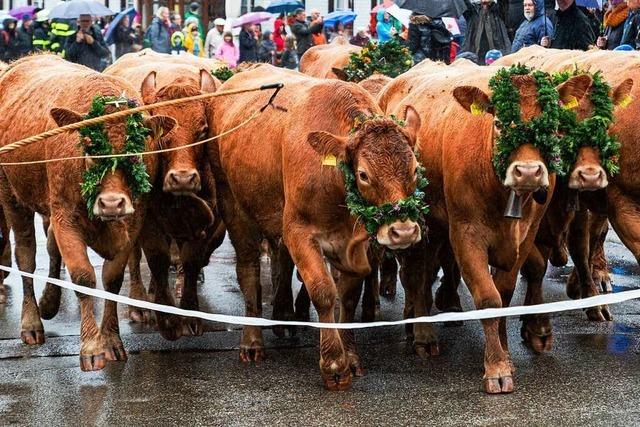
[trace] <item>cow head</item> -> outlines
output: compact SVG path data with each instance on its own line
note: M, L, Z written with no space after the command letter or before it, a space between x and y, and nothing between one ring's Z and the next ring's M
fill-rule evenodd
M543 157L539 150L529 141L523 140L519 146L511 153L503 184L518 194L529 193L544 189L549 186L549 173ZM512 82L519 92L521 117L523 121L528 121L541 114L541 108L538 102L538 90L535 78L530 75L516 75L511 77ZM485 92L475 86L461 86L454 89L453 94L458 103L468 111L475 113L479 111L495 114L490 98ZM581 75L571 78L558 87L561 102L580 101L591 84L591 78L587 75ZM494 144L500 133L498 126L494 125L493 134Z
M129 186L124 172L118 168L116 170L107 172L100 182L99 192L92 209L93 215L106 221L120 219L132 214L134 210ZM170 132L176 123L172 118L164 116L144 117L144 125L151 130L146 150L153 150L157 147L160 136ZM104 127L115 154L123 152L125 145L125 119L105 122ZM74 111L62 108L54 108L49 112L59 127L82 121L85 117ZM95 163L103 160L86 158L84 168L89 169ZM116 108L108 105L105 110L107 114L115 112Z
M198 169L198 159L203 158L203 145L194 147L165 152L162 156L163 191L177 195L193 194L199 191L201 187L201 179ZM195 101L166 107L162 107L152 110L154 114L160 114L172 117L176 120L177 124L170 135L162 139L164 145L168 148L175 148L187 146L207 137L206 101ZM141 92L145 105L163 101L197 95L204 93L216 92L216 82L207 70L200 70L200 81L186 76L178 77L170 84L156 90L156 79L155 72L150 73L142 83Z
M586 145L579 148L576 160L570 172L568 185L570 189L581 191L595 191L605 188L608 184L607 174L602 165L600 153L599 149L590 145ZM627 100L633 86L633 79L626 79L611 92L612 102L616 107ZM594 106L589 96L585 96L575 110L578 121L582 121L591 117L594 115ZM593 85L591 90L594 90Z
M376 118L367 120L347 137L337 136L327 132L311 132L308 136L308 143L322 156L332 155L349 166L355 175L357 188L363 199L371 205L379 206L405 199L416 190L417 169L418 165L413 150L420 125L420 118L413 107L406 107L406 127L402 127L390 118ZM404 249L421 240L421 230L419 224L412 220L396 221L378 227L376 235L378 243L392 249Z

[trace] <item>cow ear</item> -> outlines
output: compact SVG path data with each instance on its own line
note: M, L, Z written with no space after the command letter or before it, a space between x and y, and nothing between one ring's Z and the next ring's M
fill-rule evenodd
M631 101L631 97L630 93L633 87L634 81L629 78L625 80L614 89L612 98L615 106L620 106L624 107Z
M151 136L153 140L158 140L164 136L170 133L172 129L176 126L176 121L172 118L167 116L159 115L144 118L144 126L151 130Z
M325 157L329 156L333 156L334 159L345 159L348 140L348 137L340 137L324 131L318 131L314 132L310 132L307 137L307 141L318 154Z
M486 112L491 114L495 113L488 95L480 89L474 86L459 86L454 89L453 95L457 102L465 109L475 115L479 115Z
M566 106L569 105L574 105L582 99L591 85L593 80L588 74L582 74L577 76L572 77L557 87L561 103Z
M156 102L156 72L152 71L146 76L141 85L141 93L144 104L147 105L152 104Z
M339 80L347 81L348 79L348 77L346 73L343 69L335 67L332 67L332 71L336 76Z
M412 105L408 105L405 110L405 115L404 113L405 121L405 129L408 133L410 138L410 145L412 148L415 147L419 130L421 126L421 121L420 117L418 113Z
M51 116L59 127L61 127L82 121L84 119L83 116L71 110L66 109L62 108L53 108L49 111Z
M212 93L216 91L218 87L219 83L213 77L210 72L205 69L200 69L200 88L201 92L206 93Z

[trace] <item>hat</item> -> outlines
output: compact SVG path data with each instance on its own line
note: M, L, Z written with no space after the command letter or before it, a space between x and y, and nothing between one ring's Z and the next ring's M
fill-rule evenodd
M612 50L616 51L634 51L634 49L631 45L625 44L618 46Z
M49 11L47 10L42 10L36 13L36 22L43 22L48 20L49 18Z
M192 2L191 4L190 2L189 8L192 10L198 9L200 6L198 2Z
M486 65L490 65L491 64L495 61L503 56L500 50L492 49L486 53L485 58L484 60Z
M225 26L226 24L226 23L225 19L221 18L216 18L214 21L214 25L217 26Z
M476 63L478 62L478 58L476 54L472 52L468 51L464 51L456 55L456 59L461 58L463 58L471 61Z
M188 27L190 23L191 24L195 24L197 27L199 23L197 18L192 16L185 20L185 27Z
M22 15L22 19L23 23L25 21L31 21L33 19L31 14L26 14Z

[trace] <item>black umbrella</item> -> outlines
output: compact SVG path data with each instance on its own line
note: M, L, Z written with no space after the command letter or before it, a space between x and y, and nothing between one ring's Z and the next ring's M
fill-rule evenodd
M464 0L398 0L397 3L399 7L410 10L417 13L423 14L431 18L452 17L459 17L466 11L467 7Z

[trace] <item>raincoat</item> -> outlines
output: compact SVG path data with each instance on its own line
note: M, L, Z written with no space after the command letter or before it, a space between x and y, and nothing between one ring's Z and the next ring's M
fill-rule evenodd
M498 50L504 55L511 53L511 44L505 23L501 15L501 11L499 5L493 0L486 9L477 1L470 2L466 1L468 8L464 13L464 17L467 23L467 30L462 47L462 51L469 51L474 53L480 58L484 58L487 51L494 49Z
M543 37L553 38L554 30L552 23L545 15L544 10L544 0L534 0L535 4L535 9L534 16L531 21L525 20L520 26L516 32L512 46L512 53L518 52L521 48L535 44L540 44Z

